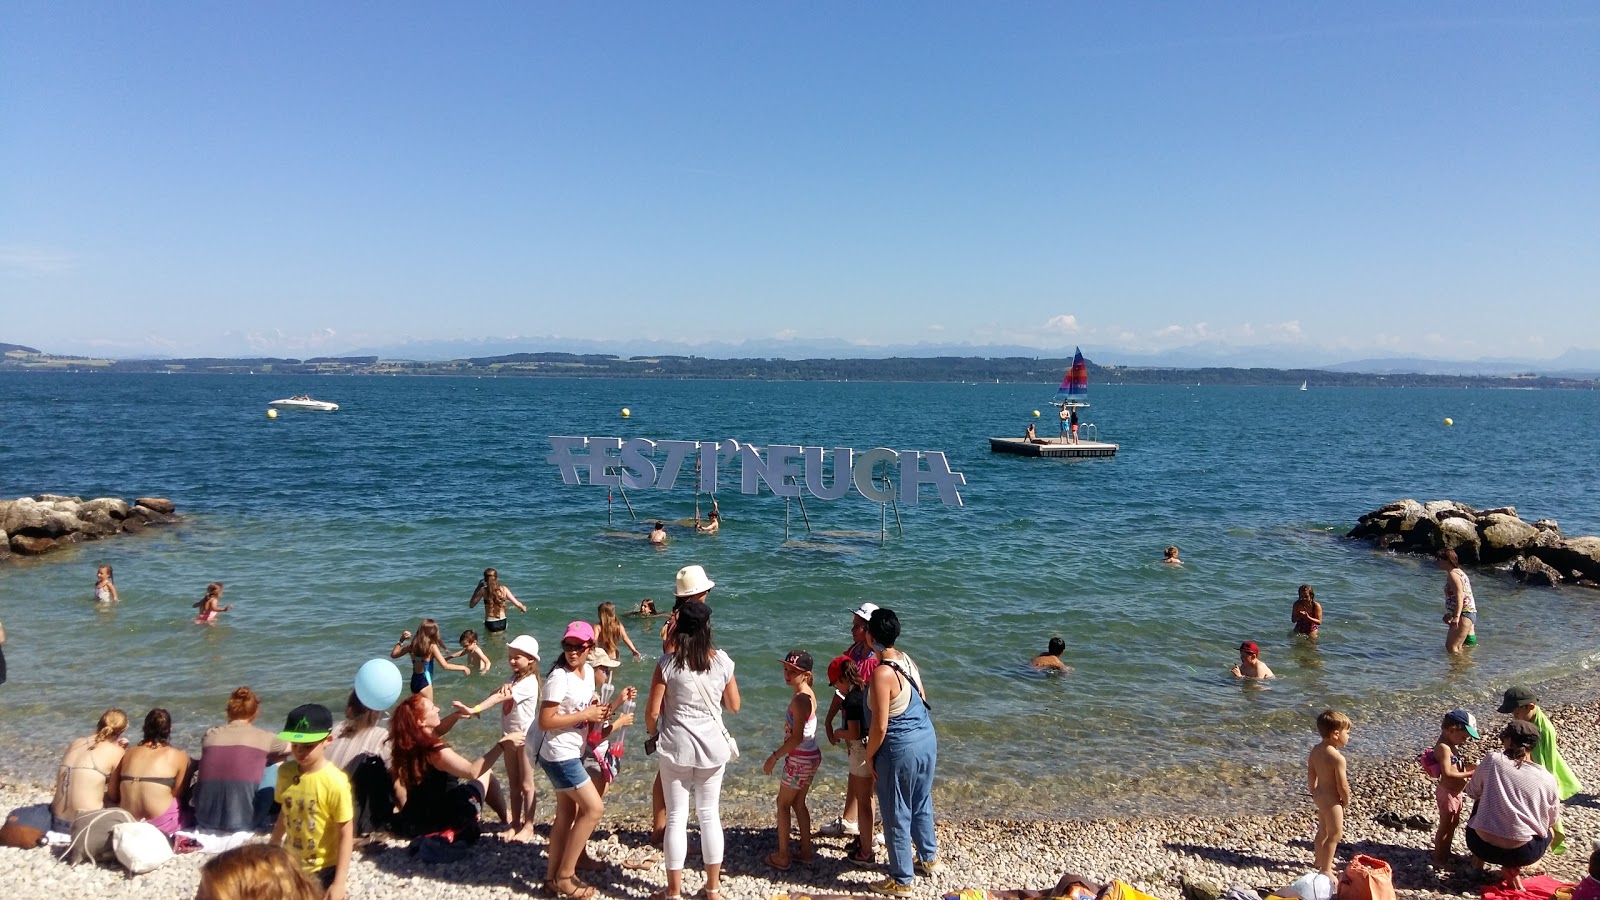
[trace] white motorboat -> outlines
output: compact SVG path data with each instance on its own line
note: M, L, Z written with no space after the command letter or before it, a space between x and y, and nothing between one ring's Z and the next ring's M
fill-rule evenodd
M277 409L287 409L313 411L336 411L340 408L338 404L330 402L316 400L306 395L299 395L293 397L275 400L270 403L269 407Z

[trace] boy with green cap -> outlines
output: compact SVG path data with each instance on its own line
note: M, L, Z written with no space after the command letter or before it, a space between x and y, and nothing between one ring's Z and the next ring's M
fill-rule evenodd
M325 889L324 900L344 900L354 838L352 793L347 775L324 757L333 726L333 714L325 707L309 703L291 710L279 739L290 744L294 758L280 765L275 788L275 800L282 806L270 843L288 848L308 874L319 880Z
M1564 802L1582 790L1582 783L1566 764L1559 751L1556 732L1548 717L1538 707L1536 694L1526 686L1513 686L1505 691L1499 712L1512 715L1515 720L1531 722L1538 728L1540 739L1530 753L1530 758L1556 777L1559 799ZM1557 854L1564 852L1564 832L1558 819L1554 832L1550 850Z

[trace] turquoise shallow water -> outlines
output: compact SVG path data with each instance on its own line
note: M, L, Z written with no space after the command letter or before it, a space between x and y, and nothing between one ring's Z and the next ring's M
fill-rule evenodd
M91 496L167 495L187 517L183 526L0 566L0 603L11 681L0 690L0 731L25 773L43 774L64 740L88 731L101 708L168 706L187 745L219 718L227 690L248 682L266 698L265 725L306 699L339 706L355 669L428 614L451 636L482 623L465 602L487 564L535 611L512 622L551 646L568 619L593 616L596 603L668 596L676 568L698 561L717 579L715 632L737 662L747 708L731 722L748 752L731 777L731 796L764 803L774 790L757 763L779 741L785 692L777 656L796 645L827 659L848 644L849 610L864 599L897 608L906 627L901 645L925 668L941 738L940 799L948 808L1022 813L1144 809L1290 789L1318 709L1349 708L1360 726L1353 751L1408 746L1441 710L1464 704L1492 717L1490 700L1513 679L1541 680L1586 670L1600 638L1592 591L1525 589L1487 572L1475 576L1484 643L1463 661L1442 654L1441 578L1433 568L1338 540L1361 513L1403 496L1517 505L1525 518L1557 517L1568 534L1600 533L1593 462L1600 457L1600 395L1590 392L1093 386L1091 421L1124 449L1116 459L1069 462L991 456L985 436L1017 433L1055 386L464 379L16 375L0 378L0 497L52 492ZM807 503L811 536L795 506L787 545L783 499L739 495L724 472L721 536L679 535L665 552L650 551L618 498L608 528L605 489L565 485L545 459L551 434L943 450L968 480L964 508L943 507L929 489L880 547L880 507L861 498ZM1288 608L1301 581L1315 584L1329 621L1315 648L1288 636ZM1226 673L1241 639L1257 639L1280 679L1265 690L1238 685ZM691 517L695 496L686 474L676 492L629 491L640 519ZM234 609L216 629L191 626L191 607L209 580L223 580ZM1065 637L1072 675L1041 678L1022 664L1053 633ZM268 399L304 392L343 404L340 413L262 417ZM90 603L97 563L113 563L123 603L105 611ZM441 677L439 698L481 700L494 678ZM482 749L490 732L477 724L457 733L465 750ZM1157 563L1166 543L1179 544L1189 565L1176 570ZM824 782L842 781L843 755L829 757ZM648 667L627 663L622 680L645 685ZM642 650L657 646L635 619L631 629ZM619 802L644 802L626 777Z

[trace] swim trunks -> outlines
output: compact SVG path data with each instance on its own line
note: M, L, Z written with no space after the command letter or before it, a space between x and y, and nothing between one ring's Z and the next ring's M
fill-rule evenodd
M487 632L494 633L499 633L507 631L508 620L507 616L502 618L491 620L485 620L484 625Z

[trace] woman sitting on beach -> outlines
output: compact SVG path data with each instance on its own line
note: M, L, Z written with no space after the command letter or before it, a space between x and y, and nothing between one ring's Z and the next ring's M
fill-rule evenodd
M479 758L469 761L441 739L462 719L472 714L463 708L441 718L439 708L427 695L418 693L401 702L390 717L390 770L398 788L405 791L406 801L396 820L396 832L412 837L453 828L462 837L477 834L481 805L487 802L504 823L509 821L499 784L490 773L505 744L521 750L525 735L503 735Z
M1446 640L1446 649L1450 654L1459 653L1467 643L1476 643L1475 634L1476 607L1469 579L1464 571L1454 550L1442 549L1435 555L1438 567L1447 573L1444 589L1445 599L1445 612L1444 621L1449 627Z
M353 690L347 698L345 721L336 727L325 750L326 760L344 771L349 778L356 812L355 826L357 835L387 827L397 806L392 781L387 773L391 755L389 730L381 723L382 711L366 708Z
M420 623L415 637L410 630L404 631L391 650L391 658L399 658L410 653L413 669L409 687L413 694L420 694L432 700L433 694L433 668L435 663L448 670L471 674L470 667L450 662L446 657L437 621L431 618L424 618Z
M192 804L197 826L202 829L229 832L250 831L271 803L272 790L260 788L267 765L288 758L291 748L272 733L253 725L260 708L259 700L249 686L241 686L230 693L226 706L227 723L207 730L202 739L199 769Z
M126 752L118 769L111 778L110 795L121 807L140 820L148 821L169 837L179 829L180 797L184 787L190 759L186 752L170 746L171 717L165 709L156 708L150 711L144 719L142 742Z
M95 734L74 740L68 745L59 768L51 807L52 829L64 833L70 833L73 821L79 814L104 808L109 789L110 779L123 758L127 742L122 736L129 722L126 715L121 709L110 708L99 718Z
M872 672L867 698L869 729L866 752L874 776L889 858L888 879L869 886L875 892L892 896L910 896L914 872L930 876L943 868L936 860L937 850L931 792L937 757L937 741L918 668L911 658L894 647L901 630L895 611L881 608L873 612L867 627L881 663Z
M1480 762L1465 791L1476 802L1466 830L1466 842L1476 864L1491 863L1502 867L1502 883L1514 890L1522 890L1521 871L1541 859L1549 847L1560 809L1556 777L1531 759L1531 752L1540 740L1539 730L1532 722L1512 720L1501 733L1502 753L1491 753Z

